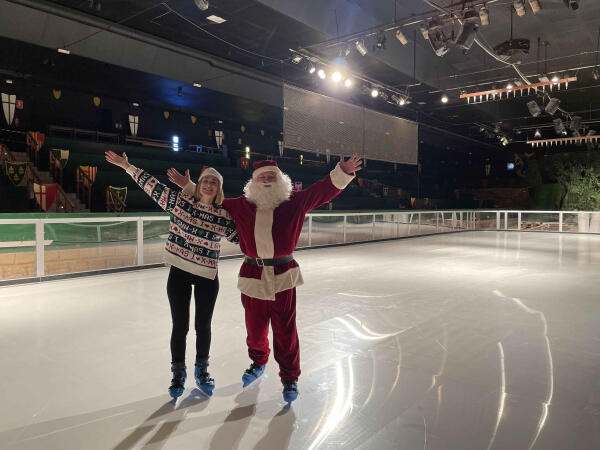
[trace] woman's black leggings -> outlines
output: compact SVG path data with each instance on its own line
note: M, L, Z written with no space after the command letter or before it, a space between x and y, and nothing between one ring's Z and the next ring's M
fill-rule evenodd
M169 300L173 324L170 344L172 357L172 363L185 362L186 338L189 327L190 306L192 286L194 286L196 343L196 362L208 358L211 341L211 321L219 287L218 276L213 280L195 275L173 266L171 266L167 284L167 292Z

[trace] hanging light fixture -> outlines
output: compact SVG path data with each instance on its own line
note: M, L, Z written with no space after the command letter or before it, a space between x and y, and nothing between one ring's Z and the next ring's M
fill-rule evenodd
M449 99L447 95L445 94L443 94L441 98L441 102L445 104L446 103L450 100Z

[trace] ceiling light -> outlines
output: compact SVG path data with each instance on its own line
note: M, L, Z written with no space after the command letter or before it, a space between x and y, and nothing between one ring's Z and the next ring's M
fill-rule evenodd
M509 82L506 86L506 89L511 90L512 90L513 86L512 83Z
M376 48L385 50L386 48L386 40L387 40L384 32L382 31L381 31L377 33L377 37Z
M560 105L560 100L556 98L551 98L547 105L546 104L545 110L548 114L553 115L555 114L558 109Z
M370 93L373 98L374 98L378 97L379 93L379 91L375 88L373 88Z
M551 80L553 83L557 83L559 80L559 78L557 74L553 75L553 76Z
M571 9L573 10L577 10L579 7L578 0L563 0L563 3L564 1L566 7Z
M336 83L340 82L342 79L342 75L339 71L335 71L331 76L332 81Z
M363 56L365 56L368 52L363 40L359 40L355 42L355 46L358 52Z
M66 49L60 48L57 49L57 50L59 53L69 55L70 53L70 51Z
M404 34L403 34L401 30L397 29L395 33L396 38L400 41L402 45L407 45L408 41Z
M539 12L541 10L541 6L539 0L529 0L529 3L533 13L535 14Z
M506 136L504 136L501 138L501 142L503 146L507 146L509 143L509 141Z
M540 129L536 129L535 134L534 132L534 137L540 139L542 135L541 134Z
M208 9L209 5L209 0L194 0L194 2L199 9L204 11L204 10Z
M132 102L132 106L137 107L139 107L139 103L134 102L133 104Z
M326 78L326 73L323 69L319 69L317 73L319 77L319 78L324 79Z
M197 82L195 82L194 81L193 86L198 88L202 87L201 83Z
M406 104L406 100L405 98L401 98L398 104L401 106L404 106Z
M13 84L13 80L10 79L6 79L6 83L9 84Z
M527 102L527 106L531 115L534 117L538 117L542 112L541 108L539 106L535 100L530 100L532 101Z
M524 5L523 0L514 0L513 4L515 11L516 11L518 16L524 16L526 12L525 10L525 6Z
M207 20L211 21L217 24L221 24L227 21L221 17L215 15L211 15L207 17Z
M429 39L429 32L427 27L423 24L420 26L420 30L422 34L424 39L427 40Z
M480 21L481 19L481 25L484 26L489 25L489 13L486 7L484 6L482 6L479 11Z
M295 54L292 59L292 62L295 64L299 64L302 60L303 59L302 55L299 54Z
M598 81L600 78L600 70L597 68L596 68L592 70L592 76L595 81Z
M447 95L445 93L441 98L441 102L443 103L447 103L449 99Z
M566 129L564 124L561 118L558 118L553 120L553 126L556 133L557 134L566 134Z
M346 79L344 83L345 87L350 88L352 85L352 80L348 78L349 79Z
M314 64L310 63L309 66L308 71L310 74L314 74L316 71L316 66L315 68Z

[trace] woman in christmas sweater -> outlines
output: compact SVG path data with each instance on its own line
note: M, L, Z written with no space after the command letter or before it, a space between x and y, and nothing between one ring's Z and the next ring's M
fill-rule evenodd
M217 271L221 237L225 237L236 244L239 240L232 217L221 205L224 197L222 175L213 168L208 168L202 172L194 189L193 183L182 191L172 189L161 183L149 173L130 164L125 153L120 156L109 150L105 155L107 161L124 169L149 196L164 210L169 212L171 219L165 251L165 262L171 266L167 284L167 289L173 324L170 344L172 357L171 370L174 374L168 391L174 399L182 395L186 376L185 356L186 338L189 326L191 292L194 285L196 344L195 379L199 389L211 396L215 384L207 371L211 336L211 321L219 286Z

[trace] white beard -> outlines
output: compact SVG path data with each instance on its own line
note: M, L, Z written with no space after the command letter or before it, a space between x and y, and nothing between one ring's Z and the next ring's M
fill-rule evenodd
M248 181L244 188L245 195L248 201L256 205L260 209L274 209L279 205L289 199L292 189L292 185L291 180L287 174L282 173L277 175L277 180L275 183L265 184L252 179Z

